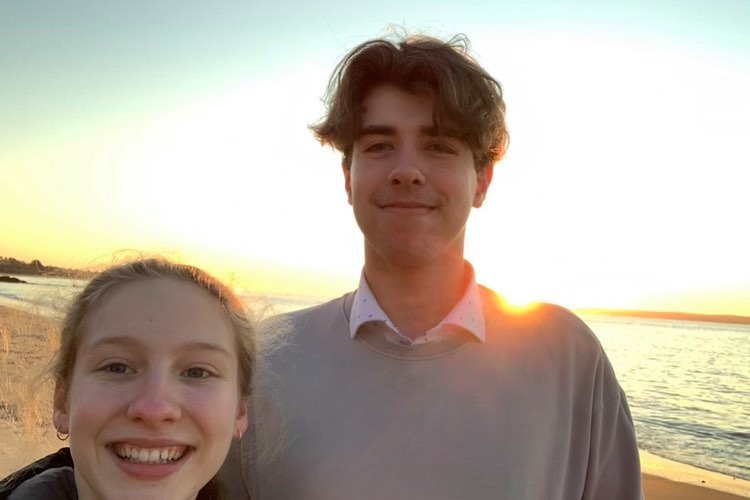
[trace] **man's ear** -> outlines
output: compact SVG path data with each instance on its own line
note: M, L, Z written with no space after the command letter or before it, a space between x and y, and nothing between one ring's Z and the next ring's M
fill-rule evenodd
M484 168L477 172L477 184L473 202L473 207L478 208L482 205L493 176L494 169L494 165L491 164L484 167Z
M56 379L53 400L53 424L56 430L61 434L69 434L69 420L68 397L68 389L66 383L60 379Z
M351 205L352 203L351 178L351 170L350 163L346 159L342 159L342 170L344 175L345 185L345 190L347 194L348 203Z

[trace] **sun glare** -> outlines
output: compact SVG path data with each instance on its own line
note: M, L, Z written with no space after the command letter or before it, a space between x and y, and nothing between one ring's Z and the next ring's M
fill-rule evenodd
M497 302L501 309L510 313L511 314L521 314L537 307L540 303L540 302L525 295L521 294L515 294L497 293L495 295Z
M532 309L538 305L540 301L537 299L527 291L515 289L517 290L507 290L502 293L501 300L505 307L515 312L523 312Z

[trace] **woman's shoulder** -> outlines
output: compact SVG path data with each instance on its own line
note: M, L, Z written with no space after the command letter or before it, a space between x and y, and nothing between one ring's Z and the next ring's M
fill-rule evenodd
M8 500L77 500L77 494L73 470L71 467L58 467L60 468L49 469L20 484L14 491L10 493Z
M68 448L63 448L57 452L42 458L4 478L0 483L0 500L8 499L13 500L17 499L28 500L44 499L59 500L77 499L77 491L75 485L72 459Z

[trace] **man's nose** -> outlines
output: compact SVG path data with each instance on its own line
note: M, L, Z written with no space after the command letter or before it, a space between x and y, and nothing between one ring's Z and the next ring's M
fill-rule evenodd
M426 178L423 170L423 166L419 156L418 152L411 148L406 148L399 152L395 159L395 163L388 177L389 182L394 185L403 185L403 186L424 184Z

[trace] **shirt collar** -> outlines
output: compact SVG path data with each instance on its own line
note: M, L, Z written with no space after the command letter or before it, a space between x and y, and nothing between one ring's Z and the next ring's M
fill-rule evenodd
M479 287L476 281L473 267L466 261L466 266L470 274L469 282L460 300L441 322L430 329L426 334L447 327L455 327L468 331L481 342L485 342L485 324ZM358 288L355 293L350 315L349 326L351 339L355 338L359 329L363 324L371 322L381 322L394 332L398 332L398 330L379 305L362 272Z

